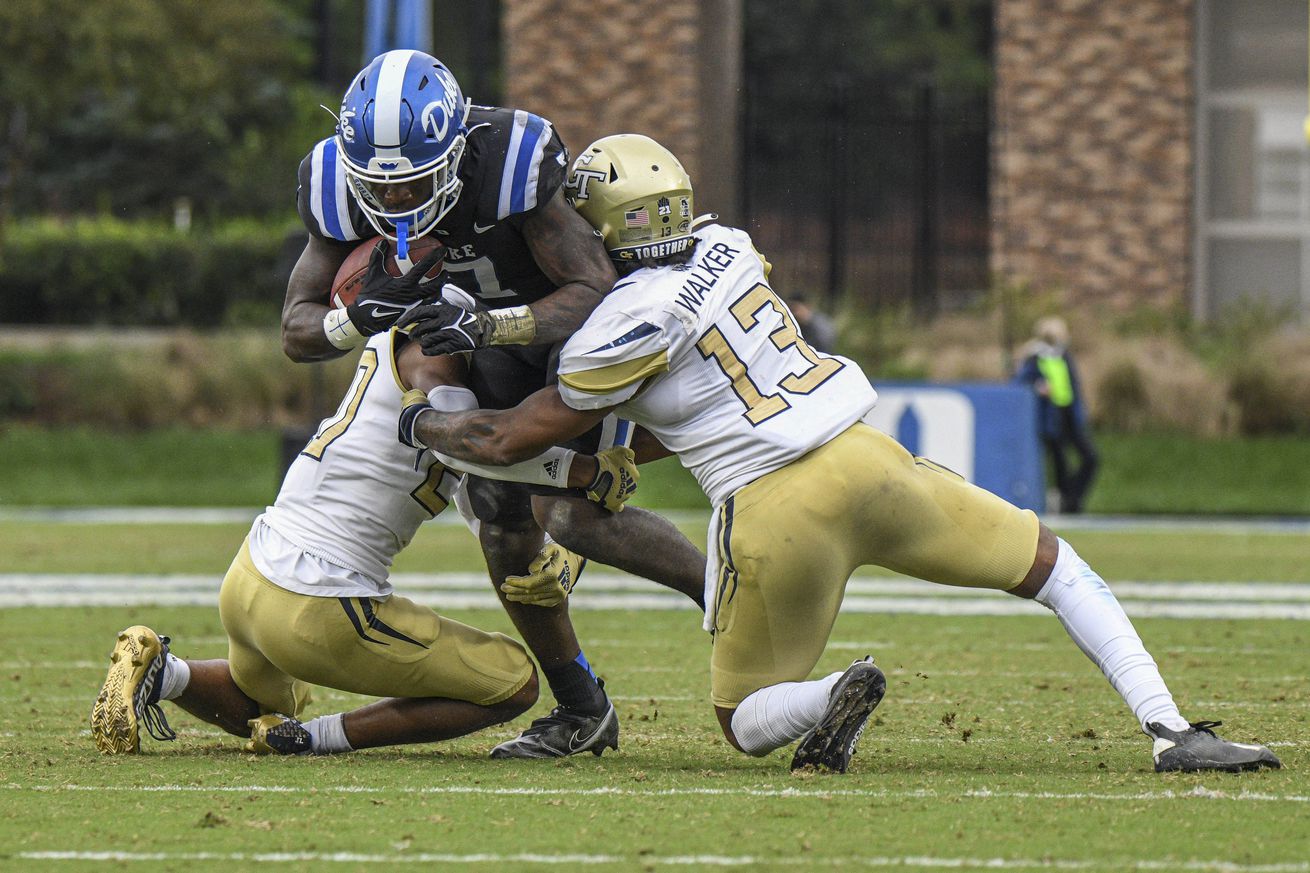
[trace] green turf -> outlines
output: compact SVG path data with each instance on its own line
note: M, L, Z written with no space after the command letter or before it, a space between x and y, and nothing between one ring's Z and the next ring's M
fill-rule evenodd
M5 572L198 573L223 574L250 526L243 524L196 525L78 524L0 521L0 566ZM1277 582L1310 582L1310 544L1304 535L1241 533L1056 531L1067 536L1083 556L1108 579L1206 581L1255 579ZM422 527L410 547L396 558L396 572L421 572L434 569L472 571L484 567L476 542L462 525L432 523ZM695 514L679 526L687 537L703 550L705 525ZM887 574L872 568L863 572Z
M86 429L51 429L11 427L0 430L0 506L190 506L251 507L267 505L275 499L280 480L282 436L280 431L223 431L178 429L137 433L99 432ZM673 458L643 466L641 490L634 505L704 508L709 505L692 476Z
M274 431L224 432L179 429L132 434L11 427L0 430L0 506L173 505L226 506L259 506L272 502L279 479L280 434ZM1091 494L1089 509L1102 513L1310 514L1310 441L1289 438L1204 440L1181 436L1097 434L1102 460L1101 476ZM645 466L636 501L645 506L703 508L708 504L691 476L673 458Z
M1087 506L1091 512L1123 513L1275 514L1310 515L1310 439L1291 437L1202 439L1176 435L1138 435L1096 434L1096 441L1101 454L1100 473Z
M1079 869L1110 870L1142 862L1173 870L1193 861L1232 871L1304 861L1310 700L1310 638L1300 622L1139 621L1139 625L1192 717L1223 717L1232 739L1278 741L1286 770L1238 776L1157 775L1149 770L1149 745L1109 688L1051 619L844 615L819 671L839 669L863 650L875 651L889 674L889 690L847 776L791 776L786 751L755 760L735 753L720 739L706 702L708 642L691 613L578 613L574 621L621 707L621 753L546 762L494 762L486 749L520 729L527 719L451 743L319 759L261 759L242 754L236 741L169 707L180 738L173 745L150 742L141 757L101 758L86 735L86 719L116 628L145 619L173 634L177 650L189 657L220 657L226 649L214 609L31 608L5 618L0 706L6 714L0 765L0 862L15 869L101 869L105 864L37 862L23 853L75 852L163 853L133 869L248 869L257 853L311 853L261 868L323 870L323 853L350 853L355 859L329 869L386 869L415 858L464 860L453 869L605 869L708 868L710 858L758 869L976 866L998 859L1017 865L1076 863ZM479 611L452 614L475 625L509 631L502 613ZM310 715L354 706L362 698L325 693ZM578 853L613 863L548 863ZM203 863L181 860L195 853L214 853Z
M85 429L41 429L26 427L0 428L0 498L5 506L26 505L67 506L142 505L259 506L273 501L279 485L279 438L273 431L255 432L177 429L126 434Z

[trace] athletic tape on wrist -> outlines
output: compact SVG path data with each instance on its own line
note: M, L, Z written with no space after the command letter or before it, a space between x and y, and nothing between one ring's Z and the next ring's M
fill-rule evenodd
M536 330L535 319L529 307L524 305L513 307L490 310L488 314L493 322L493 330L489 341L490 345L530 344L535 337Z
M324 333L329 342L337 349L346 350L353 349L364 343L367 339L350 320L347 311L343 309L330 309L324 317L323 322Z

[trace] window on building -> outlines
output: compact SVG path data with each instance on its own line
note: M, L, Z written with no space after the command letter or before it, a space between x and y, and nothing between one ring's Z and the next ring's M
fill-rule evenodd
M1310 317L1310 153L1304 127L1307 111L1307 13L1305 5L1281 0L1200 0L1197 5L1197 64L1196 225L1194 310L1200 317L1211 317L1253 303Z

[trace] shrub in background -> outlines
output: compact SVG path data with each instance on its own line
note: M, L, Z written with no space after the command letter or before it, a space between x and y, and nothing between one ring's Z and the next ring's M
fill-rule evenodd
M1082 382L1095 427L1127 433L1182 433L1205 437L1248 435L1310 434L1310 326L1298 325L1291 314L1251 304L1203 324L1192 321L1184 311L1146 309L1123 312L1101 312L1062 306L1056 295L1032 293L1018 286L995 292L977 307L942 315L928 323L916 321L906 309L867 313L842 311L840 352L858 360L875 381L894 379L945 381L1005 381L1014 369L1006 355L1017 354L1038 315L1059 314L1068 319Z
M286 252L303 236L296 223L241 221L182 233L163 225L102 217L62 221L46 218L10 224L0 259L0 323L100 325L185 325L208 327L237 323L276 324L291 263Z
M1147 420L1150 405L1148 397L1145 378L1138 364L1131 359L1123 358L1112 363L1100 377L1094 388L1098 408L1100 412L1099 421L1112 429L1128 432L1139 432Z
M354 373L355 356L315 365L297 364L284 357L276 330L233 330L204 336L190 331L140 332L126 339L56 344L51 349L35 352L25 348L0 348L0 420L45 425L85 425L115 429L144 429L182 424L200 427L239 428L298 425L319 420L334 408Z

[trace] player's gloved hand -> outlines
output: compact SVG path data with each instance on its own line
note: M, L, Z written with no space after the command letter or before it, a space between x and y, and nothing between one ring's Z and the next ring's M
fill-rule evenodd
M412 448L419 449L428 448L416 436L415 429L419 416L425 411L432 410L427 394L420 389L409 389L402 397L402 409L399 420L398 437L400 442Z
M409 336L420 344L424 354L431 356L471 351L488 346L495 327L493 318L486 312L473 312L444 301L424 304L407 314L406 321L412 325L408 330Z
M562 603L571 592L586 564L586 559L556 543L548 543L529 564L527 576L508 576L500 587L510 601L545 607L552 607Z
M428 272L445 254L445 246L436 246L407 272L402 277L392 277L385 268L389 244L383 239L373 248L363 285L355 301L346 307L347 317L363 336L370 336L389 329L408 311L416 307L428 293L423 287L424 278Z
M614 446L595 455L598 466L597 475L586 489L587 497L611 512L622 511L624 504L635 492L640 475L636 464L634 451L624 446Z

